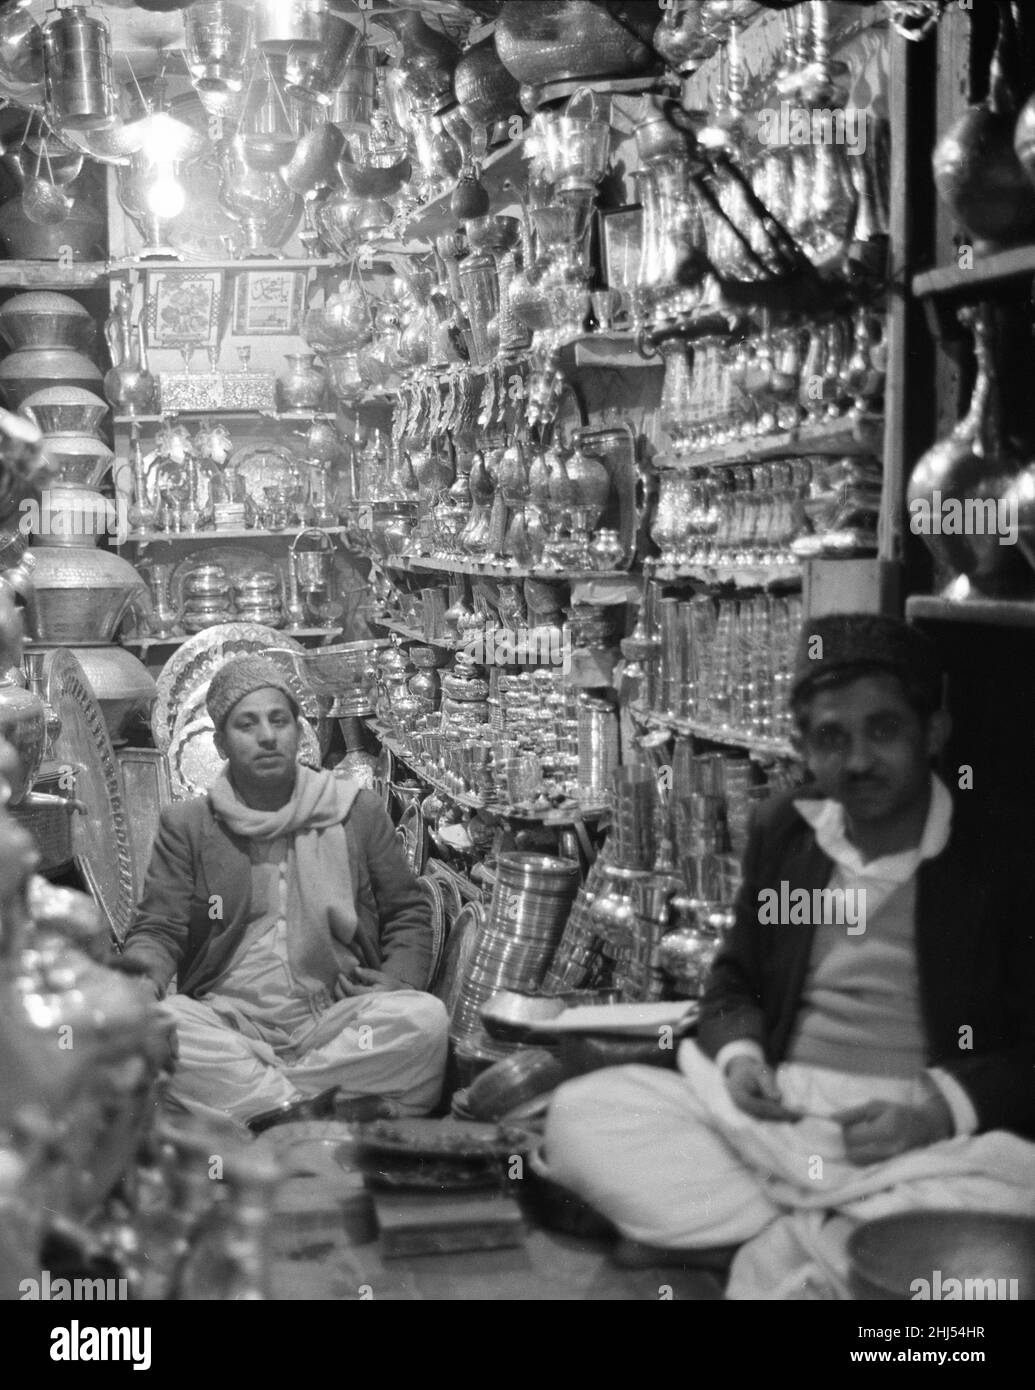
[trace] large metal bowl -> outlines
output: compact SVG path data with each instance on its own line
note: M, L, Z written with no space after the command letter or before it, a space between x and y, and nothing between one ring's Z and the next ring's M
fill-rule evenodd
M44 435L43 452L54 472L58 483L93 488L98 487L114 463L115 455L109 446L92 434L61 433Z
M0 333L11 349L34 348L80 348L92 346L95 321L85 308L69 296L49 291L41 291L15 295L0 308Z
M68 348L24 349L12 353L0 362L0 389L9 408L17 411L29 396L42 388L61 383L89 390L101 387L103 378L99 368L82 353Z
M72 434L82 436L95 432L109 409L107 402L95 393L81 388L54 385L32 393L22 404L22 412L35 422L45 435Z
M855 1297L865 1300L962 1299L1035 1300L1035 1220L1018 1216L959 1210L916 1210L872 1220L858 1227L849 1238L850 1285ZM959 1281L959 1290L947 1280Z

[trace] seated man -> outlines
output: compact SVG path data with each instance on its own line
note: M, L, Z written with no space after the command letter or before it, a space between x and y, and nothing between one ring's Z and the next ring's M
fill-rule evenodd
M425 1114L438 1102L446 1061L447 1021L442 1003L424 991L431 963L431 913L376 795L334 775L297 764L299 706L279 667L264 657L232 659L213 676L207 697L218 752L228 761L208 795L170 806L163 812L143 895L122 956L122 968L149 976L160 996L175 975L179 991L165 1002L176 1018L179 1054L170 1097L192 1112L248 1123L254 1133L285 1119L370 1113ZM376 1096L395 1105L353 1102Z
M586 1198L630 1241L684 1251L737 1247L726 1296L730 1298L848 1297L846 1239L856 1221L916 1207L964 1207L1035 1215L1035 916L1030 839L997 816L972 814L966 790L955 800L930 767L948 734L939 670L926 639L895 619L836 614L807 624L793 685L793 707L812 784L764 802L749 838L734 925L721 947L704 990L697 1041L680 1044L677 1071L640 1066L597 1072L559 1088L548 1117L543 1162L548 1175Z

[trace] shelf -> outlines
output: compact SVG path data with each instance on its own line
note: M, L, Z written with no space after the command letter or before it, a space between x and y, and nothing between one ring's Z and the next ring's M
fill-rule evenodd
M418 629L410 626L400 621L383 617L377 618L371 616L366 620L371 624L385 628L402 636L408 640L449 651L457 651L462 649L463 644L451 638L446 637L428 638Z
M913 277L912 291L916 298L942 294L966 295L999 285L1014 278L1035 276L1035 245L1025 245L1008 249L988 256L975 258L973 266L967 270L956 265L938 267Z
M426 570L514 581L529 578L559 582L575 582L591 580L626 580L630 578L630 571L557 571L532 567L523 567L443 557L397 555L378 562L389 568L409 572L415 570Z
M178 647L189 641L194 634L166 637L122 638L121 645L145 653L154 647L167 648ZM341 627L323 628L285 628L274 629L280 634L294 639L325 638L341 632Z
M664 582L673 582L684 579L695 580L713 586L731 585L736 588L752 589L792 583L802 583L802 570L798 564L752 565L737 565L731 564L716 566L686 565L672 566L662 564L656 559L648 559L644 564L644 568L649 570L655 579Z
M906 600L906 618L911 621L933 621L1014 628L1035 629L1035 600L1000 600L985 598L955 600L934 596L919 595Z
M201 418L249 418L260 417L278 421L293 421L310 423L314 421L333 421L337 419L337 412L295 411L281 411L258 409L247 410L221 408L199 409L171 408L159 414L124 416L114 416L114 425L128 426L146 424L160 424L173 417Z
M634 720L645 727L667 729L676 734L693 736L708 741L744 749L756 757L771 759L798 759L798 753L788 741L762 739L749 734L717 728L698 721L655 713L637 705L632 705L628 707Z
M803 425L789 431L733 442L727 445L688 452L680 456L678 467L659 470L681 472L691 468L725 466L784 458L817 455L839 456L844 455L860 456L883 453L883 416L863 416L859 417L841 417L818 424Z
M391 753L415 772L419 778L449 800L464 808L511 819L518 819L537 822L542 824L571 825L586 820L596 820L611 812L607 805L583 805L573 802L541 811L511 807L506 805L483 802L479 797L450 790L444 782L402 744L386 733L376 720L366 720L367 726Z
M520 174L523 152L523 141L518 139L491 152L480 165L480 181L494 202L498 202L505 180L515 178ZM460 221L452 213L450 206L453 189L452 185L448 190L426 204L405 229L406 242L430 240L458 226Z
M0 260L0 288L46 288L56 290L78 290L103 286L107 279L109 267L107 262L74 262L69 265L56 262L15 260Z
M342 535L347 528L340 526L313 528L300 525L274 531L257 528L237 527L214 530L170 532L164 531L130 532L121 545L139 545L152 543L209 540L276 538L295 538L306 529L320 529L329 535Z
M192 273L211 271L246 272L257 271L300 271L325 268L345 268L340 257L286 258L266 257L240 260L228 259L200 262L185 258L181 259L170 257L140 259L131 255L105 266L105 273L115 275L134 270L145 271L149 269L172 269L181 268Z

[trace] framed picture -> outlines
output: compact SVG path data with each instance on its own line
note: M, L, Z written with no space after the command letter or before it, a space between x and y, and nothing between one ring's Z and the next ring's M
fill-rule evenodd
M271 270L263 271L241 272L236 278L233 330L235 334L244 336L263 335L293 335L298 332L305 291L306 272Z
M199 347L216 346L220 336L220 315L223 293L223 273L219 271L157 270L147 271L146 288L146 315L150 345L157 348Z
M643 205L636 204L602 211L600 215L601 231L601 272L606 287L621 291L624 307L628 308L638 275L643 241Z

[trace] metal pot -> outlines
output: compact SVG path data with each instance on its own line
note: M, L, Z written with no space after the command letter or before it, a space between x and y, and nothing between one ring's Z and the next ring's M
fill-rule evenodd
M519 98L519 83L501 62L493 38L489 37L466 51L456 67L453 80L454 91L464 117L471 127L481 125L491 130L496 123L522 113Z
M115 117L115 95L109 26L106 20L90 18L85 7L73 6L61 11L44 27L44 73L47 101L57 125L77 129L95 129L109 124Z
M154 679L144 664L124 647L117 645L75 647L71 649L82 666L94 695L100 705L112 743L125 742L133 726L142 721L146 724L150 717L151 708L157 697L157 687Z
M610 76L626 77L649 71L655 62L650 40L658 21L658 11L655 6L633 3L605 4L587 0L506 0L496 23L495 42L502 64L518 82L539 86L547 83Z
M94 487L52 485L42 490L38 525L33 531L34 547L80 547L96 545L102 537L110 537L115 533L117 513L115 502L104 496Z
M131 603L148 603L148 590L136 569L127 561L110 551L81 546L74 548L62 547L34 548L33 599L29 606L29 631L36 642L64 645L111 642Z
M18 683L9 671L0 671L0 740L6 741L14 751L17 759L17 773L10 774L6 779L10 787L10 804L18 804L30 790L40 770L47 743L46 709L41 699Z
M103 380L101 370L82 353L68 348L25 348L12 353L0 362L0 391L11 409L18 409L27 398L42 387L60 383L89 390L99 387Z
M55 474L58 484L90 488L97 488L114 464L115 456L112 450L101 440L94 435L58 433L45 435L43 441L43 453Z
M298 54L318 54L325 39L324 22L326 15L326 0L268 0L254 0L255 39L267 53Z
M285 91L296 99L329 104L334 93L345 77L346 72L364 41L364 34L352 24L329 11L324 12L321 22L321 37L319 47L314 51L305 46L293 45L288 49L285 74Z
M35 422L45 435L89 435L96 431L109 408L106 402L93 392L81 388L54 386L33 393L22 402L21 411Z
M63 348L80 349L92 347L94 320L83 306L67 295L44 291L15 295L0 308L0 333L12 350L32 348Z

